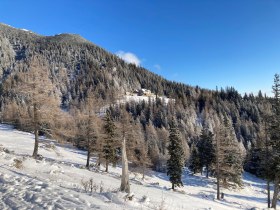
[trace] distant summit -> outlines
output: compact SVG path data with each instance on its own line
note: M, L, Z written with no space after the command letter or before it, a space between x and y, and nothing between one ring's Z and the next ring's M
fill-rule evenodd
M28 36L29 35L34 38L36 36L41 38L39 39L44 39L48 41L59 42L66 42L85 43L92 43L81 36L77 34L68 33L64 33L58 34L51 36L46 36L40 35L34 32L27 29L18 29L14 27L4 23L0 23L0 33L6 33L6 36L8 33L15 34L19 34L17 35L23 34Z
M63 34L57 34L53 36L46 36L46 39L57 42L68 42L85 43L92 43L81 36L77 34L61 33Z

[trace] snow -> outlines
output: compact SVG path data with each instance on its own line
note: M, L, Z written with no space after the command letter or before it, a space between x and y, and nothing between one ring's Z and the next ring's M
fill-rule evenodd
M156 100L156 96L148 96L142 95L144 96L138 96L137 94L133 94L131 95L124 95L122 99L116 101L117 106L118 105L121 104L125 104L127 102L131 102L140 103L144 101L144 102L148 103L150 100L153 104ZM99 116L103 116L105 115L107 110L109 109L110 105L106 105L102 107L101 107L97 115ZM161 99L165 106L166 105L169 103L169 100L173 100L175 99L171 99L164 96L160 96L157 98Z
M25 29L19 29L26 32L31 32L29 30Z
M130 95L126 95L124 98L123 102L122 100L123 103L131 101L140 102L144 101L147 102L150 100L152 101L150 102L154 102L156 100L156 96L146 96ZM157 97L162 100L163 100L165 104L169 104L168 103L170 99L169 98L160 96L161 97Z
M31 34L35 34L31 31L26 29L19 29L25 32L27 32Z
M179 189L174 192L170 189L171 185L166 174L153 172L151 170L145 180L141 180L141 175L136 173L130 173L131 193L134 195L132 200L127 199L128 194L119 192L121 167L109 167L109 173L104 173L104 168L98 169L87 170L83 167L86 162L86 152L75 148L68 144L60 144L52 140L44 138L40 140L39 154L43 156L42 160L34 160L31 156L33 149L34 138L33 134L28 133L15 130L9 125L0 124L0 209L99 209L103 210L114 209L139 209L194 210L206 210L249 209L254 208L265 209L266 203L265 182L248 173L244 173L244 187L241 189L223 190L225 194L225 199L221 201L215 200L215 179L208 179L203 176L197 175L191 175L186 169L183 177L184 187ZM92 178L94 185L94 192L85 192L81 181L85 183ZM22 165L17 163L22 161Z

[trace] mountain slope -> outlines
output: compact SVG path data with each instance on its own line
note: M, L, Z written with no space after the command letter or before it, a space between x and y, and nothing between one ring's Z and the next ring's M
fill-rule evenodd
M0 149L0 182L1 186L0 195L0 208L4 210L13 209L146 209L201 210L210 209L221 210L250 209L253 207L258 207L263 210L266 206L265 182L247 173L243 175L244 187L240 189L224 190L225 195L225 199L221 201L215 200L215 181L198 175L194 176L185 171L183 179L184 187L176 192L170 190L171 185L168 180L166 174L151 172L149 176L143 181L140 174L134 173L130 173L131 190L135 195L132 201L123 199L127 195L116 191L120 185L120 179L121 169L118 167L114 169L110 167L110 173L104 173L104 168L87 170L82 167L86 161L86 155L84 151L78 150L67 144L62 145L52 140L41 138L39 153L43 155L42 160L34 160L31 156L34 139L34 135L27 133L18 131L7 125L1 124L0 129L1 142ZM90 193L85 193L82 183L92 178L96 186L96 192ZM22 167L16 164L16 160L22 161Z
M186 154L190 153L188 148L198 139L203 125L208 126L211 131L221 123L221 116L226 115L231 121L239 144L244 156L248 150L257 145L257 141L262 141L261 135L263 128L262 115L271 108L270 103L262 94L255 98L252 94L243 97L233 88L228 88L224 90L214 91L193 87L180 83L169 81L141 67L126 63L115 55L88 41L78 35L66 34L51 36L42 36L32 32L11 27L0 23L0 47L1 51L0 62L0 79L1 111L8 101L18 100L11 97L10 90L3 91L3 85L7 79L16 80L17 72L29 70L29 62L33 56L37 56L44 60L52 82L61 101L61 107L68 111L71 107L77 107L92 93L106 104L113 104L117 98L122 98L127 91L132 92L136 89L144 88L150 90L154 94L174 99L175 103L174 108L168 106L163 102L159 100L155 103L145 102L132 102L126 105L126 109L134 118L150 147L149 154L157 154L156 162L167 158L167 153L165 145L169 120L175 115L185 144ZM117 119L119 113L116 109L113 116Z

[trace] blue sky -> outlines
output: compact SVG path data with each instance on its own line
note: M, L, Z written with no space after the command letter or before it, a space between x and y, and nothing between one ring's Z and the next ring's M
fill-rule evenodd
M274 73L280 73L280 0L175 0L171 1L159 0L143 0L139 1L125 0L47 0L0 0L0 6L1 10L0 21L18 28L25 28L44 35L51 35L64 32L80 34L89 40L113 53L118 53L128 59L168 79L212 89L219 87L233 86L242 93L247 92L256 93L259 89L271 95L271 89Z

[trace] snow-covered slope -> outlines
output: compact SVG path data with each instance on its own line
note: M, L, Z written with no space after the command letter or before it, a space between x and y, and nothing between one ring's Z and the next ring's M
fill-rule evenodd
M34 138L32 134L18 131L7 125L0 125L0 209L94 209L157 209L176 210L213 209L217 210L236 209L250 209L255 206L261 209L266 208L265 182L247 173L244 174L244 188L230 191L225 190L225 199L222 201L215 200L215 188L214 179L207 179L201 176L192 176L186 171L184 175L184 187L175 192L170 190L170 184L166 175L161 173L150 172L150 174L143 182L137 173L130 173L131 185L131 189L135 195L132 201L125 198L126 194L118 192L118 188L120 184L121 168L110 168L110 172L105 174L103 170L87 170L83 167L86 161L86 155L84 151L78 150L69 145L63 145L47 139L42 139L40 143L39 153L43 156L43 160L35 160L30 157L32 153ZM92 193L85 192L82 183L92 179L94 188Z

